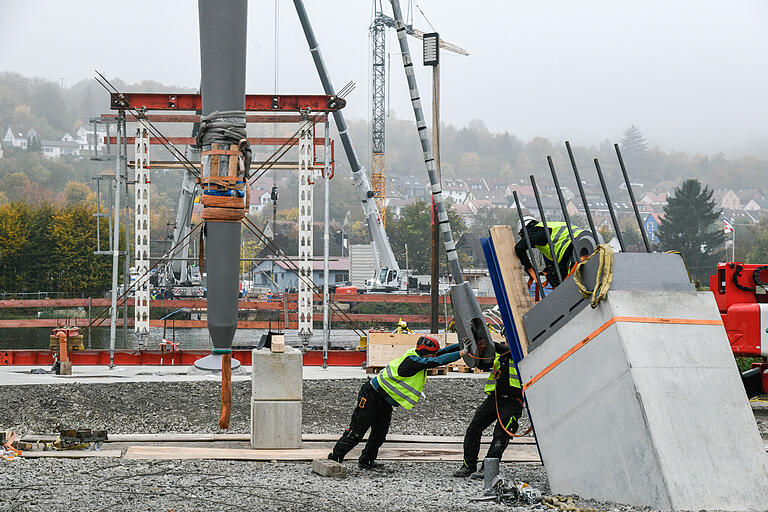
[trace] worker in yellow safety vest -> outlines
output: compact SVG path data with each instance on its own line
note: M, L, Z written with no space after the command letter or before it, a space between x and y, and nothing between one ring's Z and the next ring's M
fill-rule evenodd
M547 240L544 224L531 216L525 216L517 223L517 231L521 237L515 246L515 252L526 272L530 274L532 268L522 227L525 226L531 246L539 250L545 258L545 265L544 272L549 283L555 288L560 283L553 265L558 264L563 280L568 275L571 268L573 250L566 222L546 222L555 251L553 256ZM585 231L575 226L571 226L572 233L574 240Z
M362 469L376 469L382 466L375 463L379 448L384 443L390 424L393 407L401 407L407 410L412 409L423 395L427 369L454 362L468 353L470 341L460 351L458 344L450 345L441 350L438 340L431 336L423 335L418 338L416 347L407 351L400 357L389 362L374 379L366 381L359 391L350 424L327 457L338 462L342 462L346 454L356 446L370 427L371 433L358 461L358 466Z
M477 408L465 434L463 446L464 458L462 466L452 474L457 477L483 478L483 467L478 470L477 466L482 432L495 422L492 441L485 458L501 458L509 442L510 438L518 429L518 421L522 413L522 394L521 385L508 345L494 342L496 352L491 372L485 385L486 398Z

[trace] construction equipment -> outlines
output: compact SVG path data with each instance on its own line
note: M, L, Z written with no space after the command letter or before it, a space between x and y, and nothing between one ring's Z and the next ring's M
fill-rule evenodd
M395 28L395 20L391 17L384 14L381 0L373 0L374 8L373 20L369 28L371 38L372 56L371 63L372 85L371 110L372 166L371 181L374 198L381 216L383 225L386 226L386 212L385 208L386 192L385 138L386 116L386 64L385 60L386 48L386 28ZM467 51L455 45L446 42L441 39L439 44L441 48L463 56L470 55ZM407 35L423 40L425 34L420 30L414 29L412 24L406 24L405 29Z
M768 358L768 265L758 264L746 264L738 262L718 263L716 274L710 277L710 289L714 295L734 355L752 357ZM764 358L763 362L754 362L750 370L742 373L742 379L749 398L761 394L768 394L768 364Z
M469 342L470 350L464 357L465 363L471 368L478 367L482 369L490 368L495 354L493 345L485 342L491 339L482 311L469 282L464 281L446 208L442 195L442 188L437 172L431 143L424 118L418 87L413 69L413 64L406 35L406 31L399 0L391 0L401 54L410 94L415 119L426 169L429 177L433 202L441 236L444 243L449 270L454 283L450 290L457 332L460 343ZM478 346L485 346L484 350L480 354Z
M333 114L335 123L352 172L353 182L363 209L373 246L377 254L377 269L372 279L366 282L366 291L385 292L398 291L401 286L402 278L400 268L395 258L378 208L374 199L375 195L365 169L361 164L351 140L343 114L340 110L335 110ZM294 4L309 46L325 94L335 96L335 90L332 84L306 11L301 0L294 0Z

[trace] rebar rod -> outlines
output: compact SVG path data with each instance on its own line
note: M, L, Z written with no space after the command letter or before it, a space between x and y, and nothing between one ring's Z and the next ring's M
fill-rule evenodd
M572 249L572 257L574 264L578 263L578 256L576 253L572 227L562 191L560 187L558 177L551 156L547 156L547 159L560 205L567 228L570 242Z
M566 147L579 191L583 204L588 223L596 244L599 241L597 233L590 211L588 203L575 159L570 145L569 141L565 141Z
M633 209L647 253L651 252L649 241L640 216L637 204L623 159L620 149L618 144L614 144L614 146L625 182Z
M594 162L603 193L604 194L611 219L614 226L615 233L619 243L622 252L626 251L617 218L616 217L614 209L600 165L599 160L595 157Z
M534 175L529 176L534 193L542 223L544 227L545 234L550 251L551 258L559 283L562 283L562 277L556 252L554 243L553 243L546 219L545 213L542 205L540 196ZM527 236L527 230L525 226L522 227Z
M522 227L522 235L525 241L530 260L531 266L533 269L536 282L541 292L542 298L545 296L545 292L539 277L538 267L535 260L533 250L524 220L517 191L513 191L513 196L514 200Z

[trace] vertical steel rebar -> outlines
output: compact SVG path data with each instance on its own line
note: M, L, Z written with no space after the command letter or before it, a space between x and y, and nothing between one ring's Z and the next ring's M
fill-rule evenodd
M121 171L125 180L125 185L124 189L125 193L125 252L123 270L124 293L130 288L130 279L129 275L130 263L130 221L129 192L127 158L127 129L125 119L123 119L123 150L121 162ZM128 348L128 294L123 299L123 348Z
M597 244L598 240L597 232L591 215L588 203L575 159L570 145L569 141L565 141L566 147L574 174L582 201L589 226L594 238L595 244Z
M114 368L114 359L116 334L118 283L119 251L120 247L119 240L120 222L119 217L120 213L121 177L120 166L121 168L121 155L122 139L123 133L121 133L120 122L117 123L117 154L115 162L115 184L114 205L112 209L113 216L111 225L115 225L112 229L112 251L113 255L112 268L112 285L110 333L109 343L110 353L110 368ZM125 112L121 109L118 114L118 119L125 119Z
M615 233L619 243L622 252L626 251L619 225L616 217L614 209L600 165L598 159L595 157L594 162L603 193L604 194L611 219L614 226Z
M530 260L534 273L536 282L541 292L542 298L545 296L545 292L539 277L538 267L535 260L533 250L524 221L522 223L523 216L517 191L513 191L513 196L516 206L519 218L521 220L522 228L522 235L525 241Z
M634 212L647 253L651 252L649 241L640 216L637 204L625 166L621 152L618 144L614 144L614 146L625 182Z
M324 184L324 220L323 243L323 351L323 369L327 368L327 359L328 355L330 327L329 322L329 225L329 173L330 169L328 168L330 147L329 142L329 118L325 115L324 152L323 172Z
M534 193L542 223L544 227L545 234L552 258L552 262L560 284L563 281L561 272L559 267L559 263L555 249L555 246L552 240L549 228L546 220L546 216L542 205L540 196L534 176L529 176ZM523 226L525 232L527 237L527 229Z
M572 227L570 219L562 192L560 188L558 177L551 156L547 156L547 159L560 205L567 228L572 249L572 257L574 264L578 263L578 256L576 253Z

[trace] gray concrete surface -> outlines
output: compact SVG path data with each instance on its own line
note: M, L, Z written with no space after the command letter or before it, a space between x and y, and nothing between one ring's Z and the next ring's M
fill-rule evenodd
M267 348L252 351L252 368L251 372L252 384L252 400L302 400L302 353L293 347L288 346L283 353L273 353Z
M722 326L615 323L559 365L526 391L543 459L553 491L668 510L765 510L768 505L768 460ZM597 309L586 308L527 356L520 365L523 381L529 380L581 340L614 316L709 319L720 320L712 294L676 291L612 291Z

